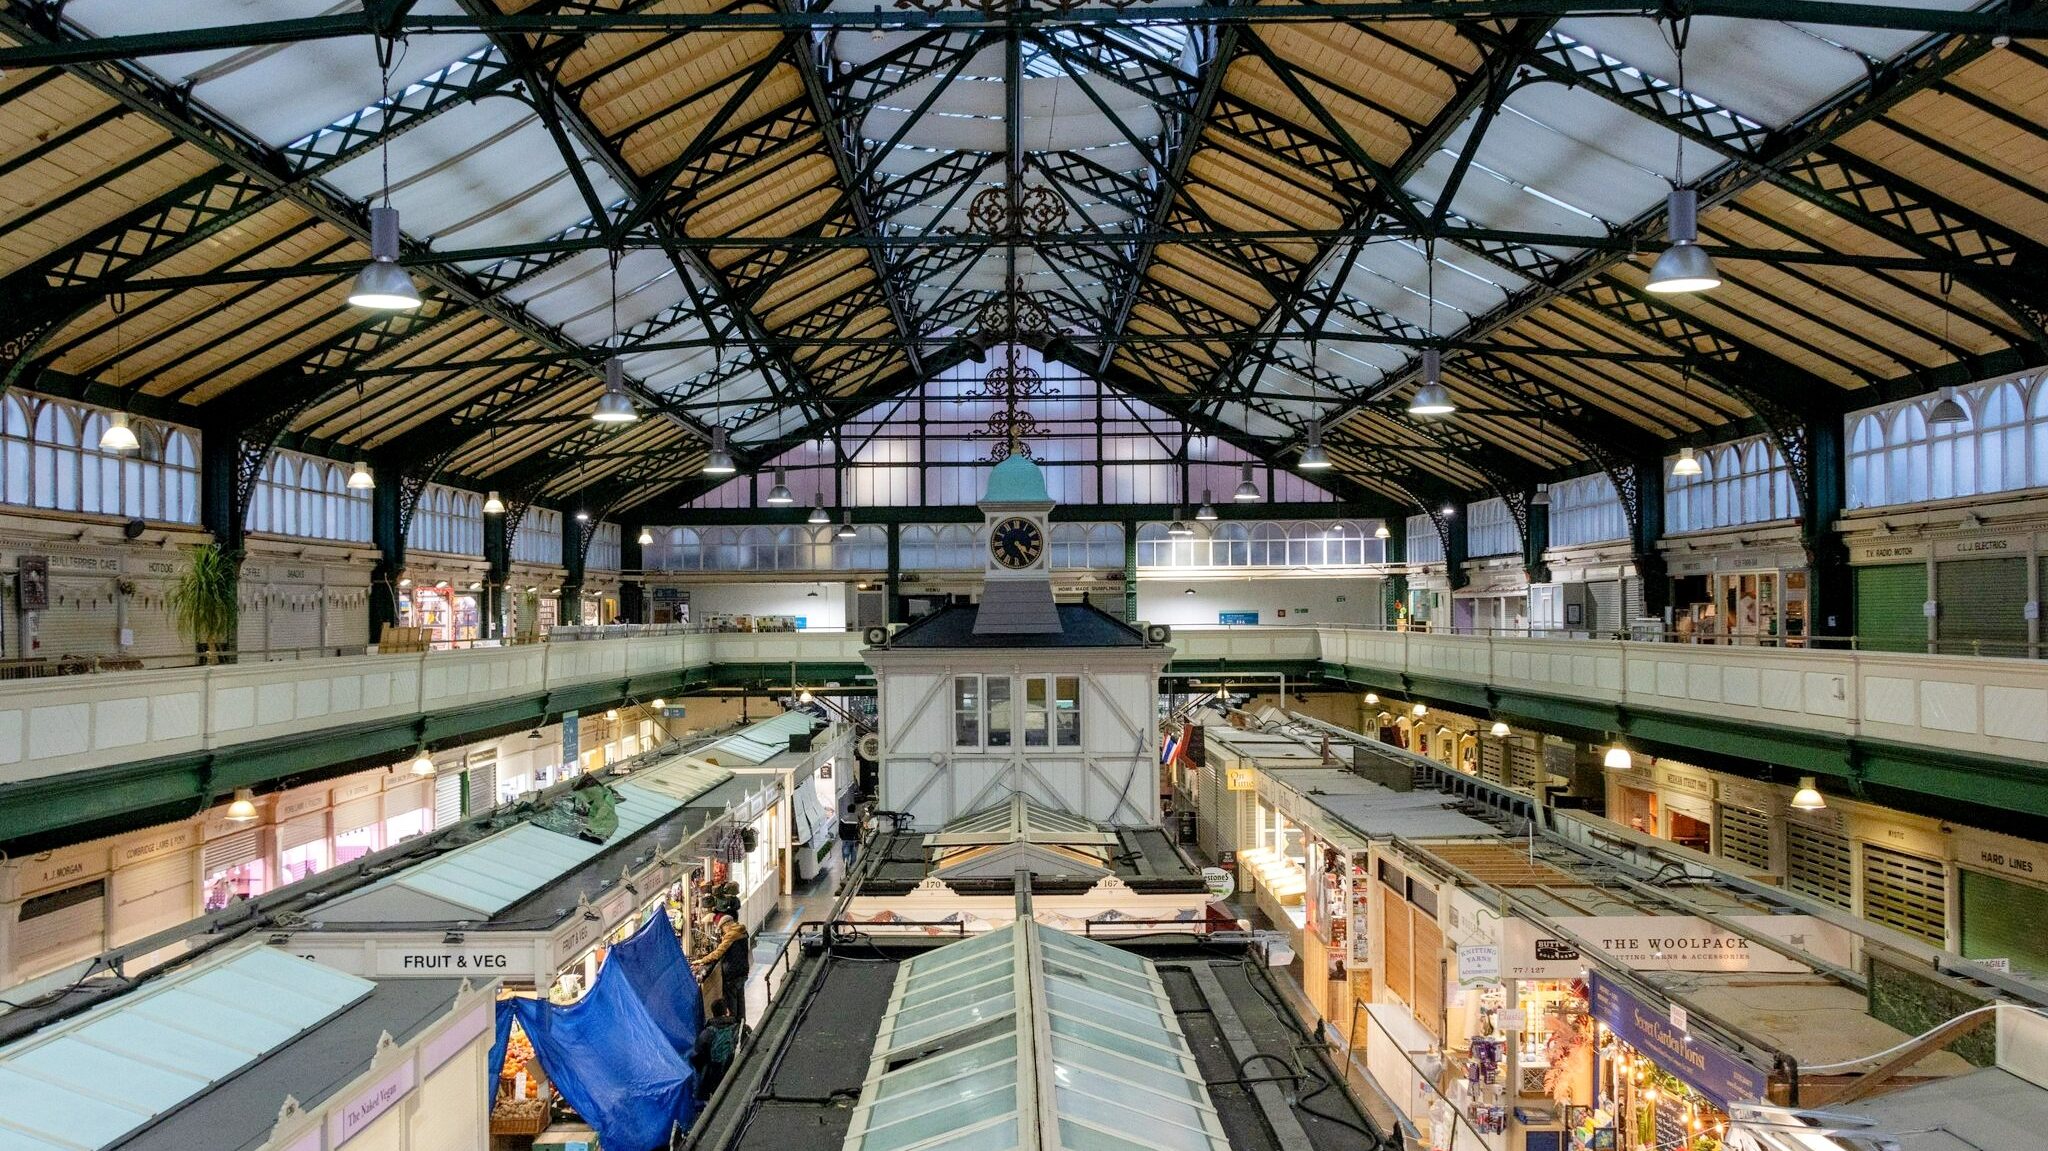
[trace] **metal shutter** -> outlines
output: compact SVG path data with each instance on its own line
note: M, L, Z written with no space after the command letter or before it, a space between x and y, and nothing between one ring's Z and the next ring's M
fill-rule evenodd
M337 836L369 827L381 822L382 796L372 795L338 805L333 810L333 830Z
M1509 743L1509 775L1506 783L1517 790L1533 791L1537 776L1542 767L1537 751L1527 740L1516 739Z
M1625 577L1621 582L1622 595L1623 625L1631 624L1634 620L1645 617L1643 582L1640 577Z
M324 840L328 837L328 815L324 813L293 819L278 825L278 850L282 852Z
M1619 580L1588 582L1587 588L1590 601L1586 629L1591 632L1612 632L1626 628L1627 621L1622 615L1622 597Z
M2048 890L1965 869L1959 872L1961 891L1961 947L1963 956L1974 959L2009 958L2015 973L2037 977L2048 974L2048 931L2042 931L2042 924L2048 923Z
M1926 622L1923 607L1928 592L1925 565L1909 564L1858 568L1855 572L1856 594L1855 630L1859 647L1874 650L1922 652L1926 650Z
M1844 909L1853 909L1853 878L1849 840L1840 834L1796 823L1787 822L1787 885L1789 889Z
M1940 945L1946 943L1946 867L1942 861L1930 860L1878 846L1865 845L1863 860L1863 917Z
M2028 625L2022 611L2027 598L2027 560L2023 557L1940 562L1936 572L1936 590L1940 613L1937 621L1938 651L1950 654L2025 657Z
M1478 773L1481 778L1497 783L1503 780L1506 770L1503 752L1507 750L1502 740L1487 738L1479 740Z
M498 780L496 749L469 753L464 764L468 782L467 799L464 811L472 814L490 810L498 805Z
M463 780L459 769L451 768L442 772L434 781L434 818L433 825L436 829L449 827L459 822L463 816Z
M211 877L229 869L257 861L262 855L261 830L250 829L221 837L204 844L201 855L202 876Z
M16 979L26 979L98 953L103 949L107 881L103 878L29 898L19 905L13 940L10 973Z
M1716 826L1719 833L1719 853L1724 859L1767 870L1772 867L1771 822L1763 813L1723 803L1719 805Z
M185 851L117 871L112 880L113 907L109 931L109 943L116 946L174 927L192 918L198 905L192 872L193 861L190 851Z

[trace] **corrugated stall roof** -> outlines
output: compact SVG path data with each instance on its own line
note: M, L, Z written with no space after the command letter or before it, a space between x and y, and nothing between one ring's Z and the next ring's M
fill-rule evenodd
M750 726L698 752L700 758L710 759L715 756L726 756L749 765L759 765L789 750L789 736L810 733L814 718L806 713L792 711Z
M376 984L267 947L251 944L215 959L203 959L0 1050L0 1151L67 1151L106 1147L221 1082L371 994Z

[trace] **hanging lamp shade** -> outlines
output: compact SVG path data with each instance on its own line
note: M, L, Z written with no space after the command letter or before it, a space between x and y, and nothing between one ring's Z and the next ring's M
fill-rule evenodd
M728 447L726 429L722 426L712 428L712 439L705 463L702 469L703 473L709 475L730 475L737 470Z
M603 366L603 391L590 414L593 421L603 424L622 424L637 421L638 413L624 386L623 364L617 358L607 359Z
M1364 698L1364 702L1369 705L1376 705L1380 702L1379 698L1375 692L1366 692Z
M1490 730L1490 734L1495 737L1507 737L1510 733L1510 729L1508 724L1503 721L1496 720L1492 724Z
M1681 447L1679 454L1672 467L1672 475L1676 477L1695 477L1702 474L1703 469L1696 457L1692 446Z
M127 451L136 450L139 446L139 442L128 422L127 413L117 412L111 415L110 421L100 438L98 446L103 451Z
M852 511L848 509L843 512L842 521L836 533L837 538L844 539L853 539L857 534L852 521Z
M393 311L417 309L422 303L417 287L410 276L397 262L400 254L400 226L398 209L388 206L370 208L371 242L371 260L357 274L348 298L350 305L374 310Z
M487 493L487 498L483 506L483 512L488 515L501 515L505 513L506 508L497 490L492 490Z
M637 542L643 547L654 544L654 538L651 532L648 528L643 527L637 537Z
M1323 447L1319 421L1310 421L1306 430L1306 442L1298 466L1301 470L1328 470L1332 465Z
M370 490L375 488L374 477L367 462L357 461L346 481L347 488L354 490Z
M1233 495L1234 500L1240 502L1254 502L1261 499L1261 493L1253 479L1253 466L1249 461L1242 465L1241 481Z
M1187 537L1193 534L1192 530L1179 518L1180 508L1176 507L1174 512L1175 518L1168 526L1167 533L1170 537Z
M830 518L822 503L822 493L815 493L813 506L808 519L809 524L822 525L830 522Z
M1927 421L1931 428L1952 427L1969 423L1969 415L1955 397L1953 389L1944 387L1937 402L1929 409Z
M1645 288L1649 292L1664 294L1688 293L1712 289L1722 283L1709 254L1697 245L1697 192L1691 188L1677 188L1669 194L1667 214L1671 244L1655 261Z
M1803 811L1814 811L1827 809L1826 797L1818 790L1815 777L1800 777L1796 792L1789 802L1791 808Z
M1202 502L1196 513L1196 520L1205 522L1214 521L1219 518L1213 503L1210 489L1204 489Z
M410 764L411 773L417 776L430 776L436 773L435 765L430 754L422 747Z
M257 818L258 813L254 803L254 792L248 788L239 788L234 792L232 801L228 807L225 816L227 821L237 823L251 822Z
M774 472L774 484L766 498L766 502L772 505L788 505L794 503L794 498L785 481L785 469L777 468Z
M1420 718L1425 717L1428 713L1428 709L1426 705L1420 702L1415 702L1411 709L1411 715L1415 718Z
M1548 506L1550 502L1549 485L1545 483L1538 483L1530 499L1530 505L1535 506Z
M1455 413L1456 406L1448 391L1441 382L1441 349L1427 347L1423 352L1423 382L1414 393L1407 408L1409 414L1417 416L1440 416Z
M1633 765L1632 756L1628 749L1617 743L1606 750L1603 760L1604 767L1619 770L1630 770Z
M1385 540L1390 538L1392 533L1387 524L1382 522L1375 527L1374 535L1376 539Z

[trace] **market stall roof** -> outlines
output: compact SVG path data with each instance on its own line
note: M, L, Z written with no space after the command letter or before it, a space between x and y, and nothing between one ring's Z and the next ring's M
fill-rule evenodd
M933 864L932 874L941 880L1010 878L1017 870L1028 870L1035 876L1070 878L1099 878L1114 873L1110 857L1120 848L1117 834L1088 819L1052 809L1018 794L1001 804L959 817L925 839Z
M951 1131L984 1151L1020 1147L1115 1147L1224 1151L1229 1141L1168 993L1152 962L1102 943L1049 929L1028 918L985 935L945 946L903 964L879 1026L867 1075L844 1144L846 1151L899 1151Z
M1898 1151L1983 1151L1987 1149L2038 1146L2048 1126L2048 1090L2004 1069L1988 1068L1939 1082L1922 1084L1843 1106L1842 1110L1874 1122L1874 1131L1896 1133Z
M759 766L790 750L789 741L791 736L809 734L817 724L817 720L810 713L791 711L750 726L695 752L695 757L712 764L730 766L736 761L741 765Z
M310 1107L366 1067L383 1031L401 1040L445 1013L458 992L459 980L412 981L405 987L360 978L251 942L149 979L127 993L0 1048L0 1146L10 1151L77 1151L82 1148L233 1148L262 1142L277 1122L279 1104L291 1094Z
M690 805L692 801L733 778L728 771L680 759L616 785L618 827L604 842L594 842L524 822L405 870L358 891L345 894L321 908L319 917L326 922L430 923L487 921Z
M1347 771L1328 768L1293 768L1271 772L1268 777L1365 839L1498 836L1498 828L1456 810L1457 798L1434 790L1398 792Z

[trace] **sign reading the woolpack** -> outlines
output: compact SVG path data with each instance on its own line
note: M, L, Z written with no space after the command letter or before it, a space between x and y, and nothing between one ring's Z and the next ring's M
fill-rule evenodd
M1520 917L1507 920L1504 932L1505 952L1501 966L1502 978L1541 979L1575 979L1588 961L1572 938L1582 941L1593 950L1592 958L1638 970L1801 973L1810 969L1745 935L1690 916L1556 917L1557 932ZM1757 934L1768 934L1808 950L1827 962L1849 965L1850 956L1835 954L1827 924L1806 916L1772 916Z

